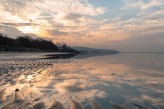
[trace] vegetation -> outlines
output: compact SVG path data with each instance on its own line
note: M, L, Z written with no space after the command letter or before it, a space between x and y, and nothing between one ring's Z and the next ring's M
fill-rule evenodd
M60 44L60 46L55 45L52 41L48 41L43 39L35 39L31 37L27 36L20 36L15 39L14 39L7 37L7 35L0 34L0 51L47 51L64 52L79 53L78 51L73 49L65 44Z

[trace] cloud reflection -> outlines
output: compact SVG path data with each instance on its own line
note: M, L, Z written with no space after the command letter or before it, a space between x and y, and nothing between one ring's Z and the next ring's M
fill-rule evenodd
M17 72L12 75L4 76L1 81L4 82L6 78L11 76L7 83L10 85L6 85L0 86L1 90L6 89L1 96L3 98L1 101L11 100L13 91L17 88L20 89L21 94L24 99L31 102L35 101L35 105L40 101L44 101L46 106L50 106L54 101L52 100L57 100L65 106L63 107L69 107L70 101L72 99L80 103L87 105L89 98L99 102L101 104L107 109L110 105L110 101L116 102L121 105L126 105L126 107L134 107L131 103L136 103L140 105L151 107L157 106L163 106L163 97L164 93L163 86L163 66L164 62L160 56L152 58L152 54L150 54L145 58L145 54L139 54L135 55L127 54L117 54L119 55L114 55L95 57L78 60L75 60L79 62L70 61L63 59L62 62L57 62L51 59L38 60L38 62L43 63L50 62L54 63L51 67L44 68L45 66L38 67L38 69L35 69L31 66L21 72ZM150 64L144 64L148 62ZM35 65L36 63L30 64ZM25 61L26 63L29 61ZM22 73L19 75L17 74ZM17 82L10 82L15 81Z

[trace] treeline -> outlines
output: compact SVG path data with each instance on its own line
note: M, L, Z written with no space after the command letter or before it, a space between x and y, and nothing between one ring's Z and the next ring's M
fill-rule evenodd
M10 38L6 35L0 34L0 51L43 51L60 52L64 52L79 53L78 51L73 49L73 48L70 47L65 44L59 44L57 45L61 45L59 46L55 45L52 41L48 41L43 39L37 38L39 39L35 39L29 36L20 36L15 39Z

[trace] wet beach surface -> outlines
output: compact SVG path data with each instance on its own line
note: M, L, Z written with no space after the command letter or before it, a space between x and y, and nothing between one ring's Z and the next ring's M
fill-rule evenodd
M29 108L37 109L70 109L74 109L78 107L77 109L85 108L86 109L130 109L163 109L164 107L164 54L158 54L138 53L132 54L124 53L108 55L98 56L82 56L80 55L76 56L72 54L62 54L62 55L51 53L1 53L0 56L0 109L31 109Z

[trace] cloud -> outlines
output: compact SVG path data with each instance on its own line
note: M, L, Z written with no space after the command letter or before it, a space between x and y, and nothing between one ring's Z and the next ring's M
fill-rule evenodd
M142 10L144 10L154 7L158 7L164 5L164 1L162 0L149 0L146 2L143 0L136 0L138 1L134 0L123 0L123 1L125 5L124 9L125 8L138 8Z
M111 9L110 5L103 4L107 2L97 2L101 4L97 4L94 0L93 2L85 0L1 0L0 3L0 25L4 28L1 28L1 32L7 33L11 37L15 37L15 35L24 34L34 34L41 37L45 38L49 38L55 41L60 42L65 42L72 45L83 45L93 47L97 47L101 48L115 46L119 47L114 43L121 42L123 43L134 37L136 38L141 36L145 37L145 36L153 34L159 34L163 32L163 24L164 20L163 18L164 10L162 6L164 5L163 0L137 0L139 1L133 0L125 0L119 1L119 8L115 9ZM118 44L121 48L123 47Z
M13 36L11 37L16 38L18 36L25 35L25 34L14 27L12 27L4 26L0 25L0 33L7 34L9 36ZM10 31L10 32L9 33L9 31Z
M6 16L6 14L10 14L10 17L4 17L6 20L17 22L23 22L27 21L26 22L30 20L31 19L32 19L40 14L41 11L37 8L32 5L29 5L25 3L21 3L14 0L9 0L4 2L3 0L1 2L0 0L1 6L1 10ZM20 18L18 19L12 19L15 17ZM1 16L3 19L3 15Z
M83 26L89 25L94 23L98 21L95 20L88 17L91 16L96 16L105 12L106 11L104 7L96 7L88 3L87 1L83 0L66 0L68 1L62 0L55 0L57 1L51 0L45 0L37 1L39 0L29 1L10 0L5 2L4 1L0 1L1 5L0 4L0 8L3 14L0 15L1 17L1 24L4 25L10 26L14 26L20 30L25 28L29 28L29 25L34 27L30 27L31 28L37 28L35 27L34 26L39 26L46 31L52 30L63 29L69 27L79 28ZM12 4L11 6L9 5ZM26 26L28 27L23 27Z
M56 36L65 36L69 34L70 33L60 31L60 30L55 29L53 30L49 30L49 33Z
M38 6L44 9L45 10L46 10L50 11L54 13L74 13L79 14L92 16L104 13L106 11L105 8L101 7L95 7L87 2L88 1L82 0L57 0L53 1L55 0L47 0L43 2L40 2L34 3Z
M38 24L32 23L10 23L0 22L1 25L10 26L27 26L36 25Z
M132 50L132 49L128 47L128 45L132 45L131 47L133 48L133 51L158 51L156 52L164 51L163 47L164 45L164 40L162 36L164 35L164 33L163 32L159 33L147 34L139 36L133 36L133 39L132 37L128 39L127 40L126 47L130 49L128 50Z

